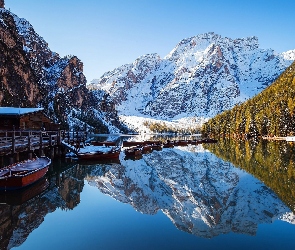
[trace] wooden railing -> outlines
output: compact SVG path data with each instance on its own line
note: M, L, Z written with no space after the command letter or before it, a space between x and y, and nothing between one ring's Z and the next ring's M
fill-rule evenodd
M78 131L66 131L62 130L54 131L17 130L16 130L11 131L0 131L0 155L13 154L18 152L31 151L36 149L40 149L48 147L60 146L62 139L68 143L72 143L80 141L85 141L87 138L87 133Z

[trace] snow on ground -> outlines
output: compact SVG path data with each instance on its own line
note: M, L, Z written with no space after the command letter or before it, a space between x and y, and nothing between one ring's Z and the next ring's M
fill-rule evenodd
M186 129L198 127L204 123L209 119L203 118L191 117L183 118L176 120L169 121L151 118L147 117L133 116L127 116L121 115L120 118L121 122L125 124L131 129L138 132L139 134L146 133L150 134L153 132L143 124L146 122L157 123L165 124L167 127L171 127L177 129Z

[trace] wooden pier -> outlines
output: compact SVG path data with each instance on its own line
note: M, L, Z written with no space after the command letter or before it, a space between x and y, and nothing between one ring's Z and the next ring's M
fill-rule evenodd
M40 131L32 130L28 131L20 130L14 130L10 131L0 131L0 157L2 162L4 157L10 158L10 163L19 161L19 153L28 153L28 158L32 158L32 154L35 150L39 150L39 155L44 155L44 149L50 149L50 155L52 159L56 154L60 154L60 149L67 150L64 146L62 142L65 142L69 144L73 144L83 142L86 140L88 135L87 132L82 131L67 131L63 130L51 131ZM0 168L2 164L3 165L0 161Z

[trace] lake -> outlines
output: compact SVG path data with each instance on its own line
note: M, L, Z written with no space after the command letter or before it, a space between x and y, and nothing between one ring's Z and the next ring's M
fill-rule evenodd
M60 159L54 161L50 170L44 179L17 195L2 197L7 202L0 205L0 249L153 249L295 249L295 186L294 145L283 142L251 141L238 142L227 140L214 144L169 148L143 155L142 159L137 160L125 159L124 153L120 153L120 163L100 163L66 162Z

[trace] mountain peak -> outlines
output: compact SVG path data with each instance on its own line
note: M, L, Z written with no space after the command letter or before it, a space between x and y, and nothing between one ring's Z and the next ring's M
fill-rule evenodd
M136 59L134 63L123 66L105 74L99 79L92 81L92 87L104 90L114 99L120 115L127 115L148 117L166 120L179 119L185 117L211 117L257 94L274 81L291 63L295 52L291 51L284 54L275 53L272 49L260 49L257 36L233 39L219 35L213 32L209 32L181 40L169 54L162 59L156 54L145 55Z

